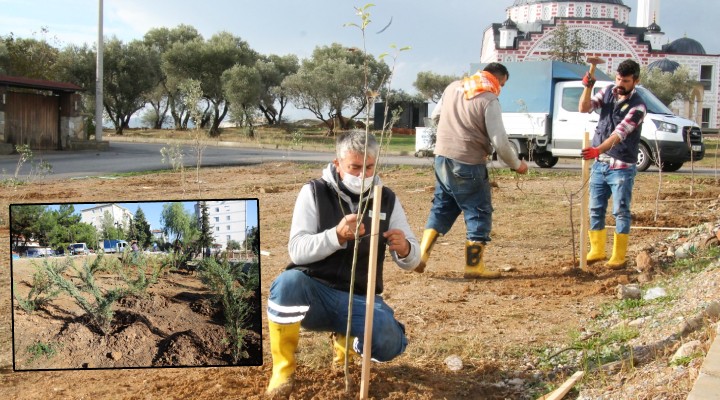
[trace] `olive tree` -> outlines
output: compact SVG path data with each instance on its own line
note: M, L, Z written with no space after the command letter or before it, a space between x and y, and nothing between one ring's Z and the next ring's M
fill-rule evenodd
M452 82L459 79L459 77L450 75L442 75L434 73L430 71L422 71L417 74L416 80L413 85L425 99L429 99L435 103L439 101L445 88Z
M145 106L147 94L153 90L160 80L157 70L153 68L154 60L151 53L142 41L134 40L127 44L114 37L105 44L104 57L104 98L103 102L106 113L114 126L116 134L122 134L124 129L129 128L130 117Z
M668 107L674 100L690 101L695 87L699 84L691 75L689 70L686 66L682 66L671 72L664 72L658 68L651 68L643 67L641 70L641 84L649 90L661 101Z
M339 44L335 43L329 46L316 47L311 57L303 61L297 73L286 78L282 83L296 108L308 110L327 126L329 133L333 133L336 128L347 129L351 121L366 108L368 101L365 87L381 88L390 74L390 69L386 64L370 55L366 57L362 51L354 48L347 48ZM343 115L344 110L350 110L347 119Z
M229 111L229 104L223 88L223 73L236 65L254 65L258 57L257 53L243 40L227 32L221 32L214 35L207 41L197 39L184 43L177 43L163 55L163 69L169 77L180 82L185 79L194 79L200 82L204 98L209 103L209 107L201 122L202 126L206 127L210 136L216 136L220 134L219 126Z

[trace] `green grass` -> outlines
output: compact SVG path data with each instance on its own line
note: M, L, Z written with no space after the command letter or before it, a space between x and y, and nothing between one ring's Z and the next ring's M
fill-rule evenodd
M59 344L49 343L45 343L37 341L25 349L30 356L29 363L31 363L38 359L42 357L49 359L56 355L59 348Z

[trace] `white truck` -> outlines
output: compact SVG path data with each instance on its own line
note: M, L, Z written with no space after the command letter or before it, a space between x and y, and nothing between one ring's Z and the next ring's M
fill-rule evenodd
M508 69L510 78L501 91L499 99L503 113L503 121L510 140L520 158L532 160L541 168L551 168L557 163L559 157L579 158L585 131L589 132L592 140L599 117L598 112L586 113L578 112L579 99L583 90L582 79L589 66L552 61L503 62ZM675 115L647 89L637 86L637 92L645 101L648 112L643 122L637 165L638 171L644 171L653 163L660 166L663 171L671 172L680 169L685 162L701 160L704 156L705 148L700 127L693 121ZM597 70L595 92L612 83L614 79ZM482 69L486 64L479 64L477 69Z

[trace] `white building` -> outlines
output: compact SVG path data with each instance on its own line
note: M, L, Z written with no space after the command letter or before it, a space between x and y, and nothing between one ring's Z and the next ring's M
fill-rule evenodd
M113 221L113 225L117 226L118 224L122 226L122 229L127 229L130 223L133 219L133 214L127 209L116 204L112 203L110 204L104 204L89 208L80 211L81 215L81 222L87 223L93 225L98 231L102 231L102 224L105 213L109 213Z
M699 41L685 37L672 39L665 36L660 27L659 0L637 0L638 7L637 26L630 26L630 8L621 0L514 0L512 5L507 8L504 22L494 23L485 30L482 40L481 63L541 60L550 59L551 42L555 30L561 24L565 25L570 33L578 35L586 45L585 56L596 56L606 60L606 64L598 65L598 69L612 76L619 63L626 59L634 59L643 67L657 62L670 61L687 67L693 77L701 83L703 89L694 97L692 107L677 101L670 107L681 115L694 120L703 128L719 129L720 122L720 54L707 54Z
M246 200L225 200L223 201L205 201L208 211L210 227L214 239L213 243L224 249L227 247L228 242L232 240L242 244L246 238L247 219L246 212ZM197 202L195 206L196 217L200 219L202 215L200 206L201 202Z

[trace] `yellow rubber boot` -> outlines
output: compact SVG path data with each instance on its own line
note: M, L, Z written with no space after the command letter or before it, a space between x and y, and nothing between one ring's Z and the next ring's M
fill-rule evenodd
M341 334L333 334L333 346L334 352L333 365L344 366L345 360L348 354L351 362L354 357L359 356L352 347L354 341L354 337L349 337L349 342L348 351L346 355L345 346L346 336Z
M287 396L292 392L294 380L294 375L296 367L295 353L298 345L299 338L300 322L289 324L279 324L268 320L273 368L272 375L265 394L271 397L280 396Z
M588 232L590 244L590 250L587 254L586 259L588 263L604 260L607 258L606 249L607 232L605 228L600 230L589 230Z
M628 243L628 234L623 234L615 233L614 235L613 252L611 258L606 265L611 269L619 269L624 267L626 263L626 255Z
M500 271L490 271L486 270L483 258L486 245L480 242L466 241L466 265L464 271L464 279L492 279L500 277Z
M439 235L439 233L434 229L424 229L423 235L420 246L421 254L421 260L419 264L414 271L419 273L423 273L425 269L428 260L433 247Z

